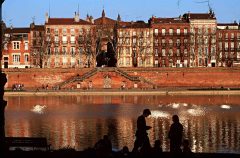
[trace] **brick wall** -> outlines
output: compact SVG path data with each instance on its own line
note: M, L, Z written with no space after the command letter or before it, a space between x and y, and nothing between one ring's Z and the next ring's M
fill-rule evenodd
M121 68L131 76L137 76L145 79L155 84L159 87L219 87L240 87L240 68ZM36 89L36 88L48 85L50 89L51 88L73 77L80 76L87 72L91 70L87 68L85 69L20 69L4 69L4 72L7 74L8 82L5 87L7 89L12 87L12 85L17 83L24 84L25 89ZM104 78L108 75L111 79L111 88L120 88L124 80L127 88L133 88L135 82L133 82L113 71L105 72L99 71L94 75L80 83L82 88L88 88L89 82L93 82L92 83L93 88L103 88ZM145 82L138 83L138 88L152 88L153 86ZM77 88L77 84L80 82L73 82L63 86L62 88Z

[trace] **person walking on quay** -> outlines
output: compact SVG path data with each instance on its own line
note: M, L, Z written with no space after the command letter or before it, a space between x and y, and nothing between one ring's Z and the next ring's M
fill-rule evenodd
M172 118L173 123L172 124L170 128L170 130L168 134L168 138L170 139L170 152L173 153L178 153L182 152L181 150L182 140L183 130L183 126L179 121L179 117L177 115L173 115Z
M143 113L142 115L138 117L137 122L137 130L135 135L136 137L134 144L134 147L132 151L135 153L136 153L140 150L138 149L144 147L142 146L150 145L150 144L147 131L148 130L152 128L151 126L147 126L146 123L146 122L145 118L149 116L150 114L151 116L151 111L148 109L144 109Z

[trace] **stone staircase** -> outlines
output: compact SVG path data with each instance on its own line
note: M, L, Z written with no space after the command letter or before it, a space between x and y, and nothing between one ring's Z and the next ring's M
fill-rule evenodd
M54 88L60 88L65 85L73 82L77 81L81 82L90 77L94 75L98 72L98 68L95 68L86 73L81 76L76 76L69 79L61 83Z
M81 76L76 76L72 77L65 81L61 83L54 87L57 89L58 89L67 84L78 81L79 82L81 82L91 77L97 73L100 72L115 72L120 75L129 80L133 82L142 82L152 86L153 88L157 88L157 85L143 77L136 76L132 76L127 73L124 71L116 67L107 67L103 68L95 68L86 73Z

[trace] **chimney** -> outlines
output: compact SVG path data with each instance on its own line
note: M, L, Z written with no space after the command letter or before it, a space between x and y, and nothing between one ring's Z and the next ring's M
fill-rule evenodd
M77 13L75 12L74 20L75 22L79 22L79 13Z
M49 19L49 16L47 12L45 15L45 23L48 23Z

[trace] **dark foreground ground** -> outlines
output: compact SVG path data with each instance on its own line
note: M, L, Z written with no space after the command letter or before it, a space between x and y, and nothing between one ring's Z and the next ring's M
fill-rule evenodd
M125 156L120 153L114 152L110 155L109 156L103 155L96 155L96 153L87 151L52 151L48 152L38 151L12 151L7 153L2 157L1 155L1 158L86 158L90 157L92 158L96 157L96 158L100 157L111 158L127 158L144 157L151 158L149 157L167 158L240 158L240 154L220 153L194 153L191 155L187 155L178 154L174 156L171 153L167 152L163 152L162 154L158 155L150 155L140 156L142 155L135 156L131 154L130 152L128 156Z

